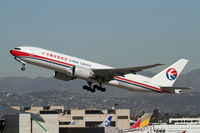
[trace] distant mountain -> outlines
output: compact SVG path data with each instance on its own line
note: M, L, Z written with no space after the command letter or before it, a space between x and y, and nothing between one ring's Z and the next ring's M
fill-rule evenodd
M14 94L3 92L0 93L0 115L4 109L3 113L7 112L7 105L12 106L10 105L17 106L15 105L22 106L37 106L58 105L62 105L66 107L66 109L90 109L94 108L101 109L110 109L117 103L119 106L116 108L126 109L130 109L131 113L138 114L143 111L148 112L152 112L157 107L161 112L168 113L186 113L191 115L200 113L200 103L199 101L200 93L198 92L187 93L179 95L163 94L151 94L143 93L139 95L132 96L126 97L110 97L107 95L102 96L98 96L94 93L86 92L85 94L77 93L72 93L68 91L56 91L49 90L45 91L39 92L34 92L29 94L25 96L18 96Z
M81 88L82 85L79 84L83 84L81 80L75 80L67 82L59 80L52 78L46 78L40 77L33 79L32 79L25 77L7 77L5 78L0 78L0 91L12 93L20 95L24 95L33 92L49 90L58 90L62 91L63 90L67 90L67 88L70 88L71 92L72 91L77 88Z
M60 92L58 91L48 91L41 93L37 92L29 94L29 96L33 97L36 99L40 99L40 105L63 105L67 107L68 109L75 108L85 109L86 108L93 108L108 109L112 107L115 103L119 104L119 108L131 109L131 112L141 113L141 111L147 111L152 113L153 109L157 108L163 112L168 112L172 113L175 112L192 114L196 114L200 113L200 103L199 101L200 93L192 92L194 93L188 93L180 95L162 94L143 94L132 96L120 98L114 97L109 97L105 95L100 97L93 95L89 92L86 94L79 94L71 93L67 91ZM32 101L34 105L39 103Z
M180 77L180 79L177 79L177 82L176 80L175 85L179 85L193 87L195 90L194 91L200 92L200 69L196 70L194 70L188 73L187 73Z
M59 80L52 78L44 78L40 77L33 79L32 79L25 77L6 77L4 78L0 78L0 91L5 92L13 93L19 95L25 95L32 92L44 91L48 90L67 91L75 93L85 93L86 91L82 89L82 86L86 84L86 81L75 79L77 80L67 81L69 82ZM174 86L179 86L192 87L196 89L192 90L192 91L196 92L200 92L200 68L199 70L195 70L180 76L176 81ZM107 90L106 95L117 97L134 96L135 94L139 94L135 92L128 92L125 90L118 88L107 86ZM157 73L146 72L142 72L139 74L142 74L151 77ZM96 93L100 95L102 94L100 93ZM104 92L103 95L105 94Z
M128 91L118 88L107 86L107 91L104 93L98 91L94 93L88 92L82 89L82 86L87 83L82 80L75 80L67 82L58 80L53 78L44 78L40 77L33 79L28 78L24 77L12 77L0 78L0 115L2 110L9 110L6 105L36 106L51 105L65 105L68 109L75 108L90 108L109 109L116 103L120 104L118 108L126 108L131 109L131 112L137 113L141 113L141 111L145 111L152 112L156 107L163 112L178 112L192 114L196 114L200 113L200 104L199 100L200 94L200 70L195 70L188 73L182 75L176 80L175 86L179 86L192 87L196 89L186 91L182 94L164 94L144 93L132 92ZM147 76L152 77L156 73L146 72L141 73Z
M0 118L1 118L3 114L8 113L14 113L19 112L9 107L11 105L17 104L21 103L24 104L26 100L23 99L25 98L22 98L14 94L4 92L0 92Z
M15 110L4 104L0 104L0 118L3 117L4 114L9 113L15 113L19 112Z

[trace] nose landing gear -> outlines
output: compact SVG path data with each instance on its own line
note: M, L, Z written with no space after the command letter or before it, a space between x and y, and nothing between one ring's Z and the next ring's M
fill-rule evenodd
M26 70L25 66L25 62L24 62L20 59L16 57L15 56L15 60L21 63L22 65L22 66L21 70L24 71Z
M26 70L25 65L20 69L23 71L25 71Z

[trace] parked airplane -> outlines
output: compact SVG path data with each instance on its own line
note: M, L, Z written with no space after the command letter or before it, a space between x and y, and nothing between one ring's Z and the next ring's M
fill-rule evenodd
M72 120L74 121L71 121L69 125L76 125L76 120Z
M127 68L115 68L100 64L78 58L62 54L48 50L40 48L32 47L27 47L23 46L19 47L10 50L10 52L18 62L22 64L21 70L24 71L25 69L25 64L27 63L38 66L46 68L55 71L54 76L56 79L68 81L73 80L77 78L83 79L87 81L89 85L84 85L83 88L89 91L94 92L98 90L105 92L107 88L103 88L102 85L103 84L109 85L133 91L147 92L170 93L180 93L182 89L191 89L184 87L171 87L176 80L187 63L189 61L185 59L181 59L175 63L158 74L151 78L136 74L138 72L147 69L162 65L163 64L156 64L144 66L135 67Z
M108 116L103 122L101 125L103 127L110 127L111 122L112 120L112 116Z
M146 113L139 119L138 120L138 121L130 127L130 129L141 128L143 128L149 125L149 122L151 118L152 114L153 113Z

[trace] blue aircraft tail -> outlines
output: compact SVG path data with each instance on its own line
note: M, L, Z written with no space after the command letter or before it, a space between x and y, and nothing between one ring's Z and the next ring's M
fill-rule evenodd
M76 120L72 121L69 125L75 125L76 124Z
M108 116L101 125L101 126L105 127L109 127L111 123L112 119L112 116Z

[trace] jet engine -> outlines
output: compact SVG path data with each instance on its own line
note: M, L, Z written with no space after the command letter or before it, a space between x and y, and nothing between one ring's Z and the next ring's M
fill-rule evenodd
M94 75L94 74L90 68L83 67L79 66L74 66L72 70L72 73L73 77L78 78L85 79L89 79L95 76Z
M181 92L181 89L177 89L173 92L175 92L175 94L181 94L182 90Z
M72 77L64 73L59 72L55 71L54 76L54 78L61 80L67 81L72 80L75 78L73 77Z

